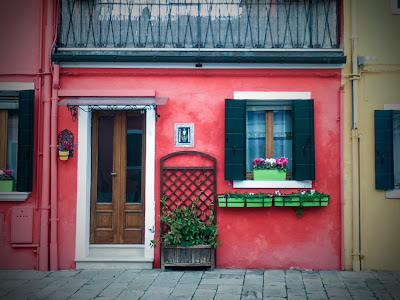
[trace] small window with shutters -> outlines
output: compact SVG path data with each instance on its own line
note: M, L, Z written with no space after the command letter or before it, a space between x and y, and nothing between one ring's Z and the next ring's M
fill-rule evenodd
M25 91L0 91L0 134L1 138L0 143L0 169L9 169L14 180L14 184L11 191L18 192L32 192L33 165L34 131L34 90L27 90Z
M267 158L284 156L289 159L288 167L289 171L287 179L298 180L315 180L314 141L314 111L313 100L272 100L264 101L248 99L234 100L226 99L225 104L225 180L252 180L252 161L257 157Z
M388 198L400 198L400 110L377 110L374 112L375 126L375 185L376 189L380 190L393 191L387 195Z

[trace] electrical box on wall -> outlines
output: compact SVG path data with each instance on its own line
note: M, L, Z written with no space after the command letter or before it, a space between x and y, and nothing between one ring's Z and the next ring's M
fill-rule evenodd
M11 244L20 244L22 243L27 244L32 243L33 217L33 208L29 207L11 207Z

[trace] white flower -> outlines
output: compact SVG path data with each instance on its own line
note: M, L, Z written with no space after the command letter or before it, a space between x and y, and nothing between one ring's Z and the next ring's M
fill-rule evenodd
M315 189L311 189L310 192L312 196L315 192Z
M276 159L272 158L271 159L271 164L274 165L276 164Z
M249 195L254 195L254 193L249 193Z
M277 190L276 192L275 190L275 195L280 196L281 194L279 190Z
M303 196L306 192L307 191L302 191L301 193Z
M3 170L0 170L0 175L3 175L4 174Z

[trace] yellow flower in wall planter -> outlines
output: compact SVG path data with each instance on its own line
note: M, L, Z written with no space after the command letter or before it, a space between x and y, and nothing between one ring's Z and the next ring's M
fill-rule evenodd
M286 176L287 168L288 158L284 157L280 157L276 158L255 158L253 161L253 180L265 180L269 181L274 180L286 180Z

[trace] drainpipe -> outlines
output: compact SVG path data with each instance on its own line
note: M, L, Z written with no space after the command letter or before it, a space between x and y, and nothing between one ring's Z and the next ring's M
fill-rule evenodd
M344 107L343 98L344 88L342 85L339 90L339 116L340 126L339 124L340 130L340 210L341 232L341 249L340 266L341 270L345 270L345 253L344 232L345 228L344 215L344 116Z
M42 27L44 31L44 48L43 46L44 56L42 70L44 70L43 91L42 97L43 101L43 161L42 184L41 211L41 222L39 257L39 271L48 271L49 261L49 240L48 236L49 228L49 217L50 203L49 199L50 177L50 115L51 83L51 76L50 61L51 63L50 51L53 40L53 8L54 10L53 1L49 0L43 0L43 6L46 10L46 16L43 21Z
M51 220L50 218L51 226L50 255L50 271L58 271L58 244L57 240L58 222L58 215L57 192L58 188L57 183L57 154L58 150L57 146L58 142L57 126L57 122L58 110L57 112L59 82L60 64L55 64L53 68L53 82L51 104L51 183L50 187L51 205Z
M353 217L353 240L352 267L353 271L361 271L360 256L360 194L359 171L359 146L358 119L358 68L357 64L358 48L357 42L358 38L357 33L357 0L351 0L351 37L352 53L351 64L352 102L352 179Z

